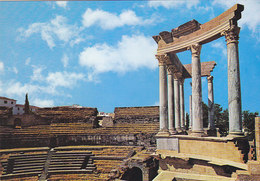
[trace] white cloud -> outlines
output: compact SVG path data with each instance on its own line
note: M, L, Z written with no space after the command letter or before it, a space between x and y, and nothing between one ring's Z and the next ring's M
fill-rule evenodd
M92 70L92 74L89 74L89 78L93 77L93 75L101 73L110 71L119 73L123 73L129 71L136 70L140 68L144 68L155 69L157 66L157 62L155 59L156 48L157 46L155 42L149 37L141 35L137 35L127 36L126 35L114 46L110 46L105 43L103 44L97 44L91 47L87 47L80 53L79 57L79 61L80 65L84 66Z
M4 63L0 61L0 71L4 71Z
M65 54L64 54L61 60L62 62L64 67L67 67L69 62L69 59L67 55Z
M210 45L214 48L216 48L220 50L222 54L222 56L225 56L226 58L227 54L226 44L220 41L216 41L214 42Z
M242 0L228 0L230 1L224 0L214 0L213 3L213 5L219 5L225 9L226 10L232 7L234 4L239 3L244 5L244 10L242 13L242 18L238 21L240 26L248 26L249 29L253 31L253 33L258 33L259 39L260 37L260 10L259 12L260 6L260 1L254 0L246 0L248 1Z
M71 25L67 24L67 18L66 18L62 16L57 16L53 19L49 21L51 22L39 23L34 23L30 25L29 25L28 29L20 28L18 30L21 34L22 39L23 38L27 38L34 34L39 33L41 36L42 40L46 41L46 42L51 49L56 46L55 41L59 40L65 43L72 43L71 45L77 44L75 43L75 40L78 44L80 39L82 42L82 39L79 34L80 34L80 28L74 25Z
M40 107L53 107L54 105L54 101L52 100L46 100L35 98L37 99L32 100L32 105Z
M191 9L194 5L195 7L201 2L198 0L171 0L155 1L152 0L148 1L148 6L151 7L157 8L161 6L167 9L169 9L183 7L183 6L189 9Z
M68 2L66 1L56 1L56 5L65 9L66 9L67 5Z
M18 74L18 69L15 67L13 67L13 72L16 74Z
M27 92L30 93L34 93L38 91L40 87L36 85L29 84L25 84L23 85L19 82L11 81L7 83L5 89L3 89L6 95L9 96L15 96L13 95L21 96L23 97Z
M71 73L64 71L66 72L61 72L49 73L46 79L47 82L50 86L55 88L59 86L62 87L66 87L70 88L74 86L78 80L84 80L85 78L84 74L78 73Z
M144 20L140 17L137 16L134 11L130 10L126 10L124 11L119 15L98 9L97 10L93 10L89 8L85 11L85 12L82 17L83 17L82 23L84 27L89 27L94 25L98 25L99 26L103 29L113 29L117 27L121 27L126 25L130 26L139 25L143 25L150 24L155 20L153 19L148 19Z
M25 60L25 65L29 65L31 61L31 58L30 57Z
M33 68L33 75L30 77L32 81L39 81L37 82L42 81L44 80L44 78L42 75L42 72L45 68L41 66L32 66Z

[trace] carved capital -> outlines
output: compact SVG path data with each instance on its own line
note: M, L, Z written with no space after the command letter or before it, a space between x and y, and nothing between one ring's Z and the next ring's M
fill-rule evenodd
M155 55L158 60L159 64L159 66L163 65L167 65L168 63L169 61L170 63L170 57L166 54L162 54L164 55Z
M226 39L227 44L231 43L235 42L233 43L238 43L239 37L240 27L233 25L232 25L229 30L227 30L221 33L221 35L224 35Z
M179 77L179 82L182 86L184 84L184 80L186 80L182 77L180 79Z
M193 44L195 45L191 45L189 48L191 51L192 55L199 56L200 56L200 54L202 46L199 44Z
M213 76L209 76L207 77L208 83L212 83L213 79Z
M167 66L167 71L169 75L173 75L175 70L173 66L174 65L171 65Z

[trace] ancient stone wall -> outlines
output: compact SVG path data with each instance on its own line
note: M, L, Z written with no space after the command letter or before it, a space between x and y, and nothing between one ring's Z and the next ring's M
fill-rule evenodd
M144 107L116 107L114 112L115 114L115 123L125 122L130 123L141 123L154 122L158 122L159 120L159 106L148 106Z
M51 120L52 123L61 122L92 122L96 119L97 113L98 113L97 108L81 108L61 107L53 107L51 108L41 108L36 111L36 114L47 120Z

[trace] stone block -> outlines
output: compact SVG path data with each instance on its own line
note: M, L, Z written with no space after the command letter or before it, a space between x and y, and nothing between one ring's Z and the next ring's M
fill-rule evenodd
M179 149L178 138L157 138L157 149L162 150L169 150L178 151Z

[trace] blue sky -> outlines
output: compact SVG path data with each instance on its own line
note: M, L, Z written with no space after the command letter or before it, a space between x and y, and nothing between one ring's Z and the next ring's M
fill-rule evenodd
M242 110L259 111L260 94L260 83L259 79L260 61L259 49L260 39L260 2L252 0L242 1L229 1L219 0L209 1L190 0L176 1L127 1L123 2L117 1L86 1L68 2L64 1L54 2L0 2L0 95L16 99L20 105L24 103L25 93L29 93L30 104L41 107L77 104L88 107L97 107L99 111L114 112L114 107L145 106L159 105L159 91L158 62L155 57L157 45L152 37L162 31L168 31L188 21L195 19L202 24L212 19L231 7L237 2L245 5L245 9L242 13L242 19L238 21L241 28L239 44L239 50L242 98ZM213 72L215 103L221 104L226 109L228 105L227 96L227 63L225 37L223 37L215 41L202 46L201 62L216 60L217 64ZM191 94L190 79L186 79L185 84L185 108L188 113L189 94ZM188 51L177 54L183 64L191 64L191 53ZM207 103L207 80L202 78L203 100Z

